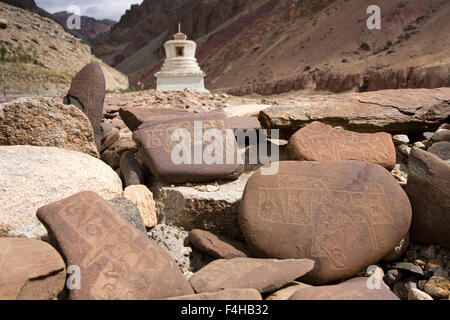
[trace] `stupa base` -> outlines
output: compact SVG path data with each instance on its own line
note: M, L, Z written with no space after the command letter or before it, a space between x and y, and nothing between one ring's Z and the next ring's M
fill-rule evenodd
M157 90L162 91L182 91L186 89L196 92L208 94L210 93L204 86L204 80L203 76L182 76L178 77L157 77Z

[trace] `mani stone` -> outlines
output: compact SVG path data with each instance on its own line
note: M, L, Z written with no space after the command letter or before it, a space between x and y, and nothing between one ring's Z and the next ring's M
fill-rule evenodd
M289 142L289 148L293 160L321 161L342 160L352 160L365 161L378 164L390 170L394 168L396 161L396 151L390 134L384 133L367 134L335 129L328 125L318 122L312 122L296 132L291 138Z
M196 229L189 232L189 241L198 249L206 253L215 258L220 259L230 259L240 257L247 257L251 256L244 244L240 242L223 235L216 235L210 232Z
M188 115L188 112L182 109L159 108L139 107L129 107L123 107L119 109L119 113L121 118L125 123L130 130L134 131L141 125L145 122L150 121L155 117L161 117L163 116L167 119Z
M92 125L94 132L95 142L99 151L101 147L101 120L103 112L103 105L105 97L105 93L106 87L104 75L100 64L94 61L85 66L73 79L68 93L64 101L67 104L76 104L87 115Z
M292 259L286 260L264 259L240 258L235 258L231 259L222 259L216 260L207 265L194 274L189 280L196 293L216 292L227 289L250 288L256 289L261 293L273 292L290 282L304 275L313 269L314 265L314 261L307 259L302 259L298 260Z
M81 277L81 288L69 291L69 300L133 300L164 299L169 297L193 294L192 289L176 264L166 251L135 228L105 201L94 192L82 192L60 201L40 208L37 213L38 218L45 226L51 236L51 241L60 251L68 265L75 265L80 267Z
M225 122L225 114L221 112L211 112L207 113L194 114L177 119L165 120L159 119L142 124L133 134L133 138L143 156L145 162L153 174L161 180L172 183L201 182L234 179L238 178L243 171L243 165L237 163L238 148L234 135ZM212 133L211 141L206 141L208 133ZM180 140L174 140L174 136ZM183 135L182 139L178 134Z
M255 289L228 289L230 290L225 290L217 292L211 293L206 293L191 295L170 298L167 300L197 300L201 301L216 300L216 301L220 300L224 301L239 300L255 301L262 300L261 294Z
M63 259L55 249L47 243L39 240L16 238L0 238L0 300L50 300L55 298L63 290L66 278L65 265Z
M406 191L410 199L413 211L412 226L411 225L410 236L412 241L425 244L438 244L450 249L450 164L436 156L430 153L413 147L408 163L409 176Z
M400 300L397 296L389 290L389 288L382 282L377 286L371 287L368 283L369 278L363 277L359 277L334 285L314 287L307 287L299 289L291 296L289 300Z
M312 259L316 262L314 270L300 280L310 284L321 284L350 277L370 265L376 263L394 248L407 233L411 222L411 206L405 193L390 173L379 165L356 161L332 161L326 162L284 161L279 163L278 173L274 175L262 175L261 168L248 180L239 209L239 219L241 228L251 251L259 256L281 259Z

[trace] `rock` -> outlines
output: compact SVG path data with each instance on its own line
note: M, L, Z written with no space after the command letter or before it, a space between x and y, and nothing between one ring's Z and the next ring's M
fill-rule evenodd
M391 170L394 166L396 162L396 152L393 144L391 135L386 133L366 134L359 133L342 130L338 130L320 122L314 122L298 130L291 138L289 142L289 148L293 160L319 161L344 160L352 160L365 161L378 164Z
M108 201L109 204L125 218L137 229L147 235L147 232L138 208L134 202L124 197L119 197Z
M124 190L123 195L124 197L129 199L136 204L139 210L141 216L144 223L145 227L151 228L157 225L158 221L156 213L155 203L152 192L144 185L133 185L128 187Z
M119 158L125 151L129 151L135 154L139 151L136 144L133 140L131 136L131 134L121 133L121 138L110 147L104 153L109 151L113 152L117 154Z
M165 108L160 108L138 107L130 107L128 106L120 108L119 113L121 118L125 123L130 130L133 131L137 129L141 125L145 122L150 121L155 117L164 116L168 117L171 116L183 116L189 114L184 110L172 108L173 109Z
M439 299L447 299L449 298L450 286L450 279L448 278L441 277L437 276L433 276L425 285L424 287L424 291L434 298Z
M129 300L162 299L170 297L193 294L192 289L184 278L177 265L167 253L158 245L140 232L98 195L92 192L82 192L60 201L40 208L37 213L37 217L45 226L49 232L53 244L58 248L68 265L78 265L82 276L80 290L70 290L68 298L72 300Z
M413 147L414 147L424 150L426 149L426 147L423 142L417 141L419 142L415 142L413 145Z
M450 115L449 101L450 93L450 88L441 88L437 89L405 89L387 90L359 93L346 93L338 95L309 96L296 99L297 106L274 106L261 111L259 118L262 128L275 129L282 129L293 133L310 122L317 121L333 126L342 126L347 130L359 132L419 133L434 130Z
M253 301L262 300L261 294L255 289L231 289L227 290L223 290L218 292L210 293L205 293L185 296L169 298L168 300L194 300L205 301L212 300L219 301L223 300L225 301L238 300L242 300Z
M31 239L9 238L0 238L0 300L53 300L63 290L66 278L66 272L64 261L55 249L43 241Z
M188 232L182 229L176 227L159 224L152 229L149 233L150 238L167 250L167 251L176 262L186 276L191 272L195 272L211 262L211 258L197 251L186 245L188 236Z
M432 245L428 246L426 246L421 248L420 251L421 256L425 257L427 259L434 259L436 258L436 254L435 247Z
M124 121L118 118L115 118L111 120L111 124L113 127L118 129L121 130L127 127L125 123L123 122Z
M426 293L416 288L412 288L414 289L410 289L408 293L408 300L433 300L433 298L429 295Z
M101 144L99 152L102 152L107 149L117 141L119 140L120 136L119 130L115 128L110 132L110 134L106 136L106 138L101 141Z
M408 164L409 173L408 182L406 187L406 191L411 202L413 212L412 227L411 225L410 236L412 241L425 244L439 244L450 249L450 203L448 200L450 197L450 164L430 153L414 147Z
M268 300L288 300L298 289L312 287L309 285L297 282L294 281L288 286L284 288L277 291L265 299Z
M243 165L237 164L237 156L238 152L236 140L225 121L225 116L223 112L210 112L186 116L170 120L153 120L142 125L133 133L133 137L148 167L153 175L164 181L174 183L199 182L206 182L221 179L237 179L243 171ZM209 133L213 134L212 143L206 140Z
M78 192L87 190L96 192L107 200L122 195L122 184L117 174L101 161L83 153L50 147L20 146L0 146L0 209L0 236L6 236L32 238L46 237L47 232L35 217L36 210L42 206L62 199Z
M261 129L261 125L257 117L231 117L226 119L226 121L229 127L230 128L234 130L257 130Z
M389 172L379 165L355 161L305 162L296 161L279 162L278 174L272 175L262 175L260 169L248 180L240 206L239 220L242 231L252 252L256 254L280 259L299 258L308 258L316 261L315 269L301 281L312 284L320 284L350 277L369 265L377 262L387 254L406 234L409 228L411 219L411 209L407 196Z
M397 262L389 265L390 268L395 269L396 269L408 272L408 273L423 277L424 275L423 271L420 267L409 262Z
M434 132L424 132L423 135L425 139L429 141L433 139L432 138L434 134Z
M212 262L195 273L189 280L196 293L215 292L226 289L251 288L257 289L261 293L266 293L275 291L284 285L302 276L312 270L314 263L312 260L306 259L297 260L293 259L287 260L263 259L241 258L235 258L231 259L220 259Z
M104 104L106 86L105 79L101 66L98 62L95 61L88 64L72 79L71 86L65 99L65 104L77 104L88 117L92 125L94 132L95 142L99 151L101 147L101 119L103 112L103 102Z
M392 269L387 271L384 277L384 281L390 286L392 286L398 281L402 279L403 275L403 274L400 270L396 269Z
M408 136L403 134L400 134L392 136L393 143L397 146L401 145L405 145L409 143L409 141L410 141Z
M377 287L370 289L368 283L368 278L364 277L359 277L334 285L302 288L298 290L291 296L289 300L399 300L389 289L384 283L380 283L379 287Z
M85 153L98 158L99 156L94 140L93 130L88 118L76 107L72 105L64 105L55 99L45 98L22 98L8 103L0 104L0 145L24 145L43 146L47 147L52 146Z
M408 289L404 282L400 281L398 281L393 285L392 292L399 298L403 300L405 300L408 298L409 288Z
M400 151L400 153L407 157L409 157L411 152L411 147L410 147L407 145L400 145L396 148Z
M434 133L433 138L432 138L434 142L439 142L443 141L450 142L450 124L446 123L447 124L444 124Z
M189 232L189 239L190 243L200 250L208 254L214 258L221 259L229 259L239 257L250 257L251 255L244 244L240 242L222 235L216 235L209 232L197 229L195 229Z
M145 184L144 174L143 170L131 151L125 151L120 158L120 171L126 187L133 185L140 185Z
M0 29L6 29L8 26L8 21L5 19L0 19Z
M408 247L409 243L409 232L405 237L401 239L399 243L384 257L383 256L383 260L389 262L400 259L406 251Z
M443 142L434 143L427 151L437 156L448 163L450 159L450 142L443 141Z
M223 234L233 238L242 238L238 223L238 207L247 181L251 175L250 173L244 173L236 181L227 181L212 185L171 185L158 181L151 188L154 192L158 217L162 222L173 223L188 230L197 229L205 230L217 234Z
M101 155L101 159L107 164L114 170L118 169L120 166L120 154L116 153L114 150L106 149Z

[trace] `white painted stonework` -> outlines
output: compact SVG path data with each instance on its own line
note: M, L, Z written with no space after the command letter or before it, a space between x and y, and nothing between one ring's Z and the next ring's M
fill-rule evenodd
M203 93L209 93L209 91L204 88L204 80L205 74L200 68L195 57L196 48L197 46L194 41L187 40L187 36L180 32L173 36L175 40L168 41L164 44L166 55L166 60L161 70L154 75L157 77L157 90L164 91L182 91L186 89Z

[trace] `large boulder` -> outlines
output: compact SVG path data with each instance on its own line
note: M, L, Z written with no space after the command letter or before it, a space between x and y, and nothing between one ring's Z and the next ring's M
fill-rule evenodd
M84 113L75 106L71 105L65 105L55 99L47 98L23 98L7 103L0 104L0 145L17 145L50 146L57 147L82 152L95 157L99 157L94 140L93 130L89 120Z
M116 173L100 160L78 152L51 147L21 146L0 146L0 209L0 236L6 236L36 238L46 237L47 233L45 229L36 218L36 210L42 206L62 199L78 192L88 190L96 192L106 199L111 199L122 194L122 182Z
M430 153L417 148L413 148L409 160L408 165L409 175L406 190L412 205L413 213L412 224L410 234L412 240L416 242L427 244L439 244L450 249L450 164L436 156Z
M173 259L162 248L133 226L104 200L95 193L91 192L82 192L70 197L40 208L37 213L37 217L45 226L51 236L51 242L58 248L68 265L74 265L80 268L81 280L80 289L69 291L68 298L72 300L127 300L162 299L177 296L193 294L192 289Z
M427 151L437 156L443 160L448 162L449 164L450 160L450 142L442 141L443 142L434 143Z
M390 134L384 133L367 134L335 129L328 125L317 122L312 122L296 132L291 138L289 142L289 148L293 160L324 161L339 160L354 160L365 161L378 164L390 170L396 165L396 151Z
M274 175L265 175L259 170L248 180L240 206L239 219L242 231L252 252L260 256L282 259L295 259L306 258L315 260L315 269L302 280L307 283L320 284L350 277L369 265L376 263L394 248L407 233L411 222L411 207L406 194L389 172L380 166L365 162L351 161L307 162L297 161L279 162L279 172Z
M436 89L406 89L388 90L360 93L348 93L337 95L319 95L302 97L296 106L275 106L261 111L259 119L263 128L282 129L291 133L314 121L319 121L332 126L342 126L348 130L359 132L420 133L437 129L447 118L450 114L450 88L440 88Z
M56 298L58 294L63 290L66 278L66 270L64 261L57 251L47 243L39 240L14 238L0 238L0 300L50 300Z

